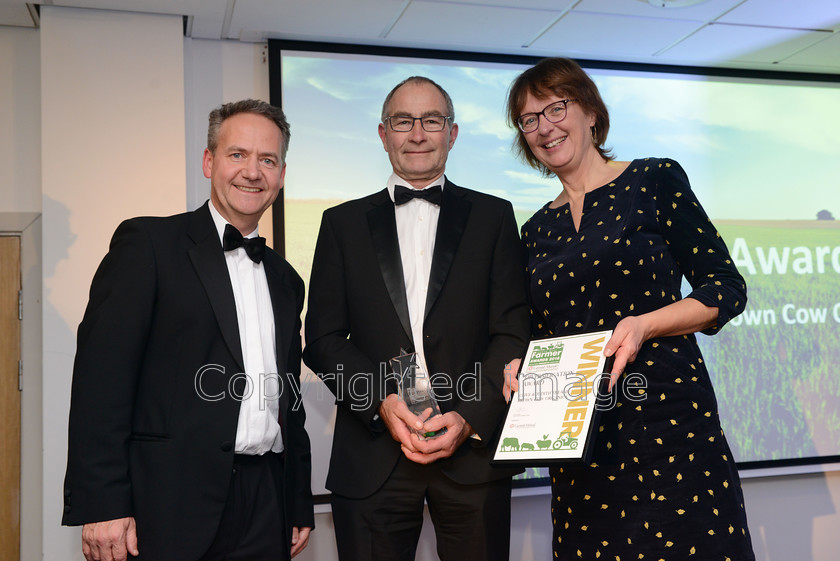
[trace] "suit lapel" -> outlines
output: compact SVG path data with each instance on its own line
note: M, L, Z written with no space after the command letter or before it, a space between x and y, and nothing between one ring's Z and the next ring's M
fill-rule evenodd
M442 195L441 206L437 229L424 314L424 320L428 316L441 291L452 264L470 213L471 203L464 199L457 186L446 180Z
M188 252L189 256L209 299L222 334L231 354L236 360L241 372L244 372L244 364L237 319L234 296L226 263L217 232L208 208L209 201L192 214L188 234L195 244Z
M280 256L272 251L267 251L263 261L273 310L275 330L275 351L278 371L281 381L280 383L285 385L287 381L284 375L287 365L287 359L290 349L296 317L296 305L295 296L290 289L286 272L281 268ZM288 409L289 393L293 390L282 385L279 397L279 410L282 418Z
M411 341L411 327L401 258L393 203L384 189L374 201L374 208L367 212L367 216L370 233L382 276L393 304L406 335Z

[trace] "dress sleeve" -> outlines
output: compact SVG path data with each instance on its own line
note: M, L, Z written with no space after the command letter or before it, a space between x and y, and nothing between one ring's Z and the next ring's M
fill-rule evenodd
M694 289L687 297L695 299L707 306L719 308L719 313L716 325L703 331L707 335L714 335L731 319L743 311L747 301L746 284L733 262L726 244L710 220L691 189L687 176L679 164L672 160L665 159L655 162L654 167L657 219L671 253L682 273Z

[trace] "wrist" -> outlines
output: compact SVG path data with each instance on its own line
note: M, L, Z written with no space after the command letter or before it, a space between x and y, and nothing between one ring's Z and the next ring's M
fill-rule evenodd
M639 345L656 336L655 329L655 323L650 316L653 312L649 312L636 317L638 318L641 338Z

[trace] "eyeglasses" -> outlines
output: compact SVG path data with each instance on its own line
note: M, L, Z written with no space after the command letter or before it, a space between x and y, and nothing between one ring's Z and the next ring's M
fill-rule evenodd
M396 132L407 132L412 131L415 121L420 121L423 130L427 132L437 132L441 131L445 128L447 120L451 120L450 116L435 115L420 117L413 117L401 115L397 115L387 117L383 120L388 122L392 130Z
M545 107L542 111L535 113L526 113L520 116L516 119L516 123L523 133L529 133L535 131L539 126L539 116L542 115L550 122L555 123L561 122L567 115L567 103L577 101L576 99L565 99L553 103Z

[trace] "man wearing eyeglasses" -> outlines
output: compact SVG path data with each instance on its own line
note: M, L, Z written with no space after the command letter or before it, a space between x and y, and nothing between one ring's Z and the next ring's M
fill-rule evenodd
M441 560L505 560L509 558L510 472L490 467L491 443L506 408L500 389L505 364L524 353L530 330L523 269L512 207L507 201L455 185L444 176L446 160L458 134L451 98L438 84L424 77L412 77L397 85L385 99L378 133L394 169L383 190L327 210L323 217L311 274L304 360L336 395L337 413L327 486L332 493L332 511L340 560L413 560L422 526L424 500L435 527L438 554ZM419 366L430 375L442 414L431 418L414 416L397 394L397 383L388 362L404 350L416 352Z

